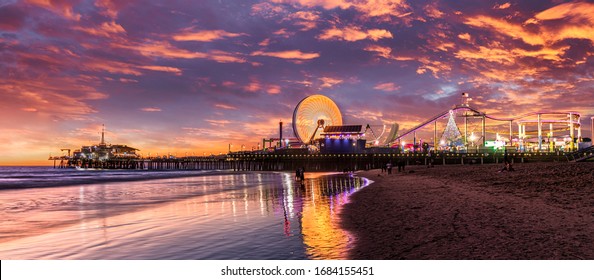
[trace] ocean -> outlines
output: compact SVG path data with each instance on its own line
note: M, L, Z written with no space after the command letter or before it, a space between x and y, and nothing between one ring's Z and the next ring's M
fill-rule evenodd
M0 167L0 259L212 259L223 260L246 259L347 259L355 238L340 227L340 212L352 193L368 185L371 181L351 174L307 173L304 183L295 180L294 174L286 172L171 171L81 170L40 167Z

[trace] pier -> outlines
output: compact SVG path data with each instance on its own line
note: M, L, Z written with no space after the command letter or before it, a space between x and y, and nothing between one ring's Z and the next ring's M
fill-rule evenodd
M504 155L502 151L477 153L434 153L430 154L422 153L364 153L342 154L267 154L245 153L231 153L227 155L196 157L162 158L115 158L103 160L81 159L70 158L66 156L50 157L54 164L54 168L105 169L161 170L223 170L246 171L292 171L302 167L307 171L332 171L337 172L376 169L384 166L389 162L395 163L403 162L407 165L428 165L430 161L434 165L503 163ZM513 163L548 161L569 161L571 153L567 153L559 152L514 153L512 152L507 155Z

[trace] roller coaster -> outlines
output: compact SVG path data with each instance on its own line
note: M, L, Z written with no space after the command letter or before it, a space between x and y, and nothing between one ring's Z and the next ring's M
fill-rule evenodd
M420 144L416 134L433 124L433 149L445 145L438 142L438 121L452 115L464 118L464 126L461 140L463 149L468 149L470 140L474 142L476 138L473 133L469 140L469 119L480 119L481 130L478 143L472 143L478 148L485 147L488 141L486 120L500 122L496 125L506 124L508 127L504 133L494 133L498 136L491 138L507 146L514 146L520 150L554 150L560 148L570 151L574 151L581 140L581 131L580 114L576 112L544 111L538 111L506 118L492 116L469 105L470 98L463 92L461 104L455 106L436 115L395 137L391 145L401 145L406 137L412 136L414 145L419 148ZM515 123L518 128L515 134L513 128ZM535 130L527 131L526 127L534 128ZM546 129L543 125L548 125L548 129Z

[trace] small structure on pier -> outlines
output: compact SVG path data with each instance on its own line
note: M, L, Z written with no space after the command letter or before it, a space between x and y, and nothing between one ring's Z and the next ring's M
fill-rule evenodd
M318 139L318 141L321 153L335 153L339 154L352 153L360 153L364 152L366 140L361 138L364 134L361 130L363 125L340 125L338 126L326 126L321 134L322 138Z
M70 153L71 149L60 149L63 151L68 151L68 155L64 156L50 157L49 160L54 160L54 166L56 166L56 161L60 161L60 167L93 166L111 160L126 160L139 159L141 155L137 154L138 149L125 145L114 144L114 145L105 143L105 128L104 124L101 133L101 142L95 145L89 146L83 146L79 149L73 151L72 156Z
M84 146L79 150L75 150L73 154L73 159L82 159L105 160L117 158L120 159L132 159L141 157L135 152L139 151L138 149L124 145L114 145L105 143L105 128L103 124L101 135L101 141L99 144L91 146Z

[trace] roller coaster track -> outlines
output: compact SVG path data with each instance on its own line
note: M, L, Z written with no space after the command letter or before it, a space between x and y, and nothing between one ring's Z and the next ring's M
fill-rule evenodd
M571 114L580 115L576 112L569 112L547 111L540 111L528 113L509 118L502 118L491 116L472 107L465 105L457 105L450 109L449 109L439 114L416 126L400 135L394 139L394 141L398 140L434 122L435 121L448 115L451 110L455 112L461 110L470 111L474 113L474 115L470 115L468 116L483 117L483 116L487 119L498 121L502 121L509 122L519 120L525 118L529 116L546 114L549 115L566 115Z

